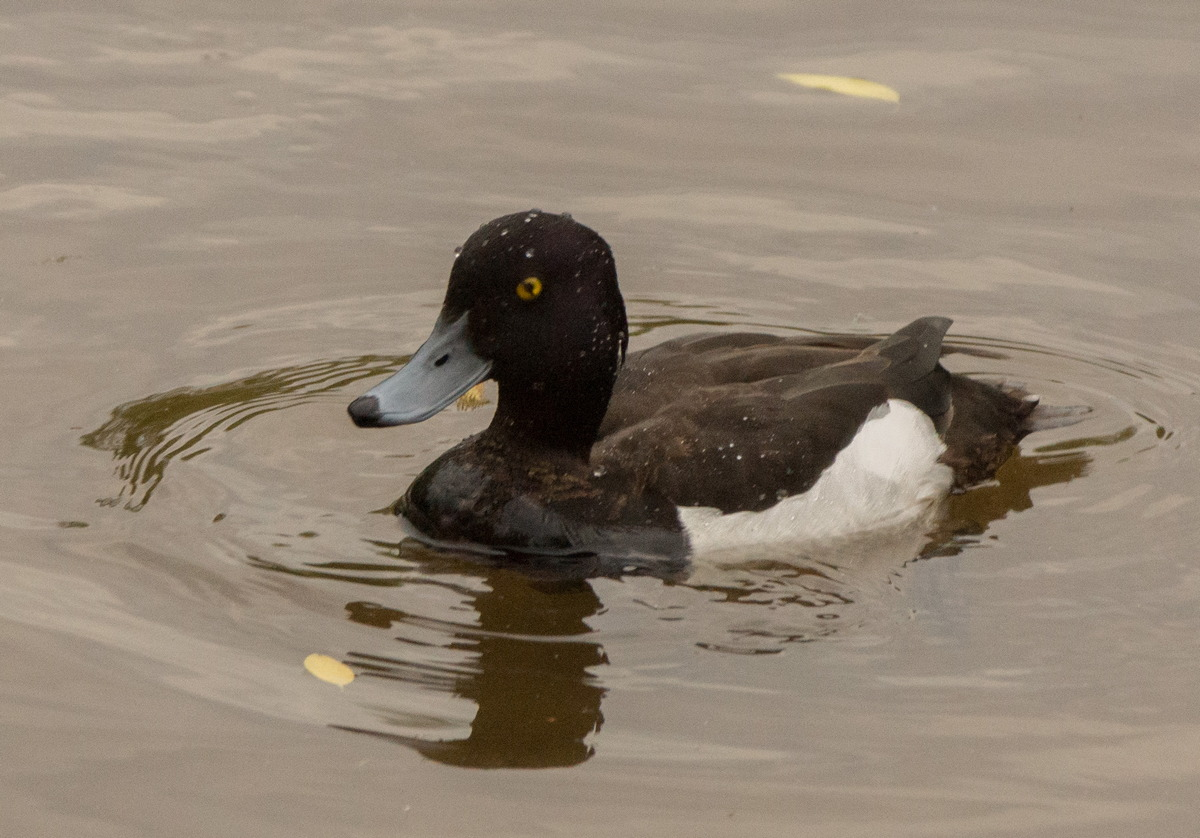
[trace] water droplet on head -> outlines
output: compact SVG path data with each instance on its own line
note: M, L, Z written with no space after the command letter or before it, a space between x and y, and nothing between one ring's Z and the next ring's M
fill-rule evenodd
M532 258L535 254L535 249L531 248L526 249L524 254L526 258Z

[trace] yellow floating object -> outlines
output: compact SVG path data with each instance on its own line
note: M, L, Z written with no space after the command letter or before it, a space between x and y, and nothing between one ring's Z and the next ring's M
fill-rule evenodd
M484 394L484 384L481 382L475 385L456 400L456 408L463 411L477 408L489 403Z
M355 675L352 669L340 661L326 655L314 653L307 656L304 661L304 668L315 677L323 681L343 687L354 680Z
M859 78L829 75L794 73L780 73L777 78L804 87L825 90L845 95L867 98L899 103L900 98L897 91L883 84Z

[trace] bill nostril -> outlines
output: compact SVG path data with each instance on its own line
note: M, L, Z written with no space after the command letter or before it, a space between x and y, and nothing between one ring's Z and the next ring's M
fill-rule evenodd
M348 412L355 424L360 427L371 427L376 425L380 417L380 406L378 398L372 395L364 395L353 400L348 407Z
M449 353L448 353L441 356L435 360L434 365L436 367L440 367L447 363L450 357Z

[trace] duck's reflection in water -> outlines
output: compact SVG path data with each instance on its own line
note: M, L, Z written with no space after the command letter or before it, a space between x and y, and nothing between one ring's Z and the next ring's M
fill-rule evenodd
M1019 451L1003 464L992 481L949 498L946 512L929 535L920 558L954 555L966 547L979 541L991 524L1007 517L1009 513L1025 511L1034 507L1033 491L1039 488L1068 483L1086 474L1092 457L1085 450L1100 444L1110 444L1089 438L1047 447L1041 452L1030 454Z
M603 607L590 584L581 580L553 581L534 579L512 570L494 569L485 576L489 590L476 596L471 603L478 616L477 626L445 625L452 635L447 644L471 661L450 675L444 667L433 673L405 659L355 654L350 661L360 673L412 682L429 681L478 706L466 738L439 741L375 730L350 729L404 744L437 761L457 766L487 768L516 767L561 767L582 763L594 753L590 738L602 725L601 701L604 693L592 671L608 661L601 644L587 639L592 630L586 622ZM352 620L383 627L409 618L404 612L366 603L351 603L348 608Z

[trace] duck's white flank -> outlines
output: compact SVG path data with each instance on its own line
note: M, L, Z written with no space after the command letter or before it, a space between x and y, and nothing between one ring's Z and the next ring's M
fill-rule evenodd
M739 512L726 514L709 507L679 507L679 514L695 555L749 546L834 539L872 530L906 525L924 515L949 491L953 481L951 469L937 460L945 449L929 417L909 402L893 398L873 411L860 430L808 492L786 498L762 512Z

